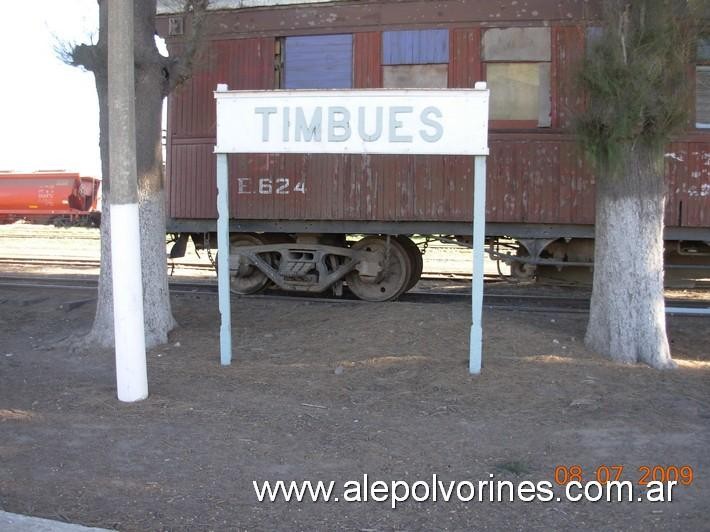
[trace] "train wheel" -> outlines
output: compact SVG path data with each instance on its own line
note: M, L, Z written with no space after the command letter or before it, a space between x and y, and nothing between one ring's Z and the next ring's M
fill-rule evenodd
M230 281L231 289L236 293L245 295L257 293L266 287L269 283L270 279L254 265L239 255L238 248L244 246L253 246L262 245L265 243L260 236L252 234L237 234L230 237Z
M358 298L369 301L378 302L386 301L395 299L407 290L411 278L412 264L409 253L398 239L393 237L389 238L389 251L387 247L387 237L371 236L363 239L354 244L352 248L363 250L382 253L383 257L387 257L382 270L377 276L363 276L356 269L346 277L347 284L351 290Z
M410 279L405 292L411 289L418 283L421 278L423 267L423 258L421 252L416 244L408 237L400 235L395 238L402 244L410 257L411 271Z
M510 264L510 271L513 278L519 281L529 281L533 279L535 275L536 267L534 264L530 264L514 260ZM526 249L519 249L516 256L523 257L528 257L529 255Z

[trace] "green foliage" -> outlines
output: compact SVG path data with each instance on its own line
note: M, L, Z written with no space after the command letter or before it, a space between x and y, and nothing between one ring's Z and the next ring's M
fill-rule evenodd
M692 5L684 0L610 0L605 3L605 18L602 37L590 46L580 73L581 84L588 98L586 112L578 118L576 129L580 142L593 161L602 168L613 169L623 160L624 152L634 146L641 144L648 148L661 150L670 137L687 124L691 90L688 73L696 40L697 25L691 22Z

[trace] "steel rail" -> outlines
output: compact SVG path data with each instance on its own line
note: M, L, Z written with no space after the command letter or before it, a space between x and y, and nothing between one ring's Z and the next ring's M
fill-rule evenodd
M97 259L93 259L44 257L0 257L0 264L27 265L33 266L42 265L60 266L61 265L81 267L99 267L101 262ZM421 280L442 280L470 282L471 276L470 272L427 271L422 274ZM190 262L169 262L165 264L169 268L178 268L213 271L216 268L211 264L206 264ZM492 279L499 279L502 277L497 274L486 274L485 278Z
M559 313L588 313L589 298L585 296L569 296L525 294L498 294L486 293L484 297L484 308L491 310L504 310L526 312ZM97 286L97 279L17 277L19 276L0 276L0 286L7 287L82 290L95 290ZM319 296L305 294L276 291L267 291L267 293L248 295L231 294L233 298L281 301L370 304L370 302L351 297ZM406 294L399 299L399 303L443 303L455 300L468 300L470 292L413 291ZM666 313L670 315L705 315L710 314L709 302L689 299L667 298L666 303ZM217 295L217 285L212 282L195 282L171 281L170 286L171 293L187 295ZM537 301L542 305L530 304Z

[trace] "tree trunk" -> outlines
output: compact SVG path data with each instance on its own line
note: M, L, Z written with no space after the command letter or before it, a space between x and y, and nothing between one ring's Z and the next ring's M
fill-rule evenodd
M77 341L76 347L80 349L90 349L95 347L110 348L114 345L113 298L112 275L110 245L110 185L108 131L108 74L106 61L97 61L91 70L94 74L99 106L99 142L102 172L102 194L100 236L101 249L100 254L100 269L98 283L97 305L93 324L89 333ZM106 3L100 6L100 40L106 41L107 15Z
M585 341L589 348L615 361L628 364L642 362L659 369L676 367L670 353L666 330L663 276L663 230L665 195L663 153L637 145L628 146L618 170L603 172L597 184L594 272L594 278L589 321Z
M172 315L167 270L165 207L165 195L163 190L151 193L139 190L139 205L141 236L141 251L143 278L144 320L145 324L146 348L168 342L168 333L176 327L177 323ZM144 273L150 271L150 276Z
M167 94L164 62L157 49L154 38L155 2L135 0L136 28L135 42L136 64L136 129L138 188L141 235L141 248L143 279L146 346L150 347L168 342L168 333L178 325L172 314L168 284L167 263L165 195L161 138L163 98Z
M139 209L141 236L141 245L146 349L167 342L169 333L177 324L172 314L169 294L167 269L165 203L161 139L162 102L168 86L164 69L164 61L157 49L154 39L155 1L134 0L135 31L134 40L136 66L135 79L136 139ZM109 221L110 217L110 185L108 143L108 85L105 56L106 1L100 1L100 35L99 39L100 59L89 68L94 72L100 110L100 146L103 178L102 191L101 263L96 314L91 331L78 343L79 347L113 347L114 339Z
M165 196L163 190L152 194L139 190L139 210L141 234L141 263L143 275L143 293L146 349L168 342L168 333L176 327L177 323L172 314L169 295L166 254ZM110 247L110 204L104 199L102 209L101 232L101 266L98 287L97 306L93 324L89 333L78 342L78 347L83 348L99 347L110 348L114 345L112 274Z
M90 349L95 347L106 348L114 347L113 299L111 258L110 247L110 204L106 196L102 196L102 206L100 235L101 241L100 268L96 310L92 327L88 334L78 340L75 346L81 349Z

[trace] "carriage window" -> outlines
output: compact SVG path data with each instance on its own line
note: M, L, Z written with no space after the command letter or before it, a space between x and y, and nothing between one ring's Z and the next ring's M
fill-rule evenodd
M599 26L590 26L586 28L586 36L585 40L586 44L586 51L588 52L591 48L602 40L604 35L604 28Z
M490 106L491 120L514 121L525 121L531 124L519 124L541 127L550 127L550 63L490 63L486 68L488 88L491 92L491 99Z
M430 65L399 65L383 66L383 84L385 88L446 88L448 83L448 65Z
M383 84L385 88L446 88L448 84L449 38L448 30L416 30L412 31L385 31L382 36L383 42Z
M696 128L706 129L710 129L710 37L701 37L698 42L697 54L696 77L696 86L695 91L696 99L695 106Z
M485 67L485 74L488 87L491 91L490 118L493 123L504 127L549 127L551 123L551 88L550 75L551 53L551 37L549 28L507 28L486 30L483 35L482 57Z
M696 128L710 129L710 66L696 66Z
M352 56L353 52L352 35L348 34L333 35L305 36L286 37L284 41L283 74L282 88L290 89L305 89L352 88Z

